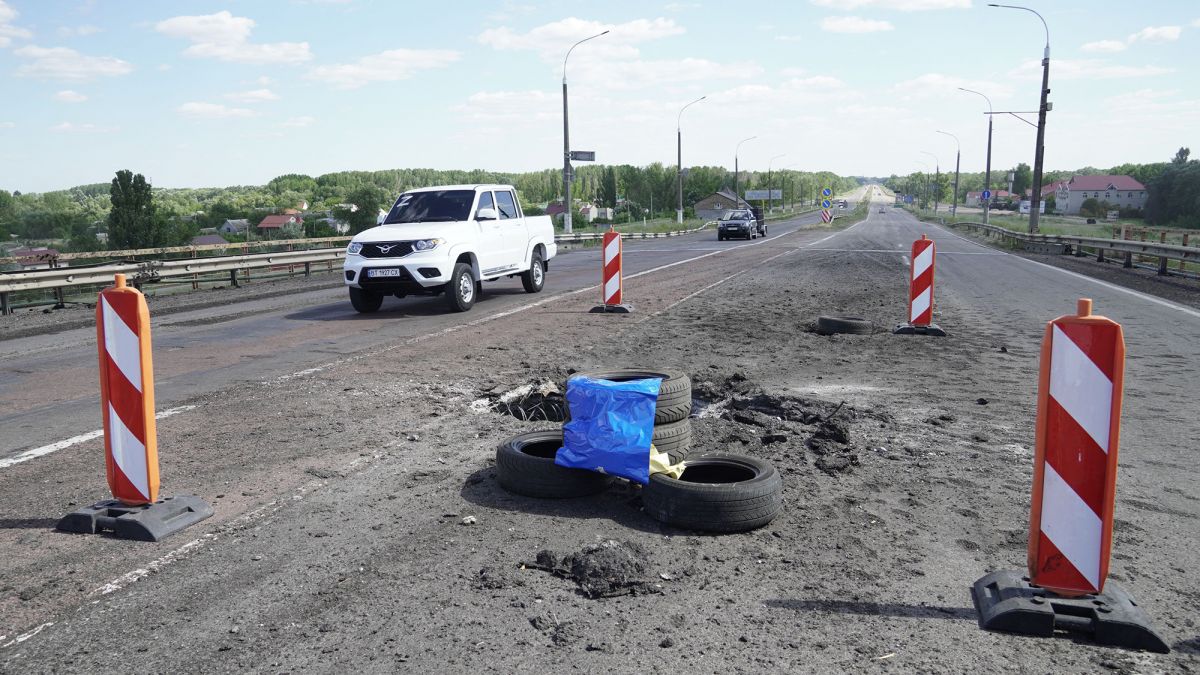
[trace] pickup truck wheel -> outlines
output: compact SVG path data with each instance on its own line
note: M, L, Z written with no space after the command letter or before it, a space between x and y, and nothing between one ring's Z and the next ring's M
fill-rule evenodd
M532 255L531 264L529 269L521 275L523 287L527 293L535 293L540 292L543 288L545 280L545 270L540 252L536 251Z
M477 296L477 286L472 274L472 267L466 263L458 263L454 266L450 281L447 283L445 292L448 307L453 311L460 312L468 311L473 305Z
M353 307L358 313L374 313L381 307L384 295L381 293L358 288L352 286L349 289L350 300Z

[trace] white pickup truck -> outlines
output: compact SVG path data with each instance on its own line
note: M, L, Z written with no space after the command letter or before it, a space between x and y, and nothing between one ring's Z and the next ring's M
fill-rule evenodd
M557 254L552 222L549 216L524 216L512 185L457 185L414 189L401 194L381 225L361 232L349 243L343 271L353 307L362 314L378 311L385 295L444 294L451 311L470 310L481 290L481 282L520 275L526 292L536 293L542 290L549 260Z

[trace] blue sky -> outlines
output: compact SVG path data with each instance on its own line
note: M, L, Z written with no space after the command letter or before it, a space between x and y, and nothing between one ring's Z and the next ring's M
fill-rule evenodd
M163 187L261 184L281 173L412 167L526 170L562 166L561 60L571 42L608 28L611 32L574 50L569 66L572 147L596 151L600 163L674 163L676 118L683 104L707 95L682 116L684 164L730 165L738 140L758 136L741 147L742 168L788 167L877 176L921 170L933 152L944 170L953 170L955 143L936 130L952 132L962 142L963 170L983 170L986 127L984 99L956 90L959 85L987 93L997 110L1036 110L1044 32L1029 12L990 8L978 0L802 0L745 4L699 0L658 2L397 2L381 0L146 1L0 0L0 188L41 191L110 180L114 171L128 167ZM1180 145L1200 150L1200 3L1184 0L1133 3L1092 0L1042 0L1028 4L1041 12L1050 26L1052 53L1047 168L1105 167L1125 162L1166 161ZM1033 161L1034 128L1003 115L995 120L994 169Z

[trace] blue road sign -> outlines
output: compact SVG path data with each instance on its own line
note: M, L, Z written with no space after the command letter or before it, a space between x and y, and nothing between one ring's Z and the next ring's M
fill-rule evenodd
M990 190L984 190L981 195L982 199L985 200L989 200L991 196L991 194Z
M826 197L830 197L832 194L832 190L827 187L822 189L822 195Z
M907 204L912 204L914 200L913 196L911 195L905 195L904 198L904 202Z
M831 201L827 199L826 199L821 202L822 207L827 209L831 207Z

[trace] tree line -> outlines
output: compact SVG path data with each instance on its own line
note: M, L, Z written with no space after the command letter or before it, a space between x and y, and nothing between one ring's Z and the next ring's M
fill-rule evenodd
M227 220L247 219L255 225L268 215L292 208L308 214L302 236L331 236L335 233L324 218L345 222L353 233L374 225L379 209L387 209L399 193L409 189L444 184L498 183L515 185L523 204L533 213L562 197L562 175L559 169L517 173L474 170L393 169L377 171L346 171L320 175L284 174L261 186L233 186L217 188L153 188L142 175L129 170L118 171L111 182L77 186L66 190L27 194L0 189L0 244L14 240L51 243L65 250L82 251L183 245L205 228L217 228ZM677 202L676 167L657 163L646 166L618 165L577 165L572 191L576 200L610 206L638 216L673 213ZM825 185L839 192L857 186L861 181L827 172L801 172L785 170L770 173L742 171L737 183L741 191L771 187L784 192L785 202L811 198ZM733 172L721 167L701 166L685 168L684 199L685 208L718 190L733 190Z

